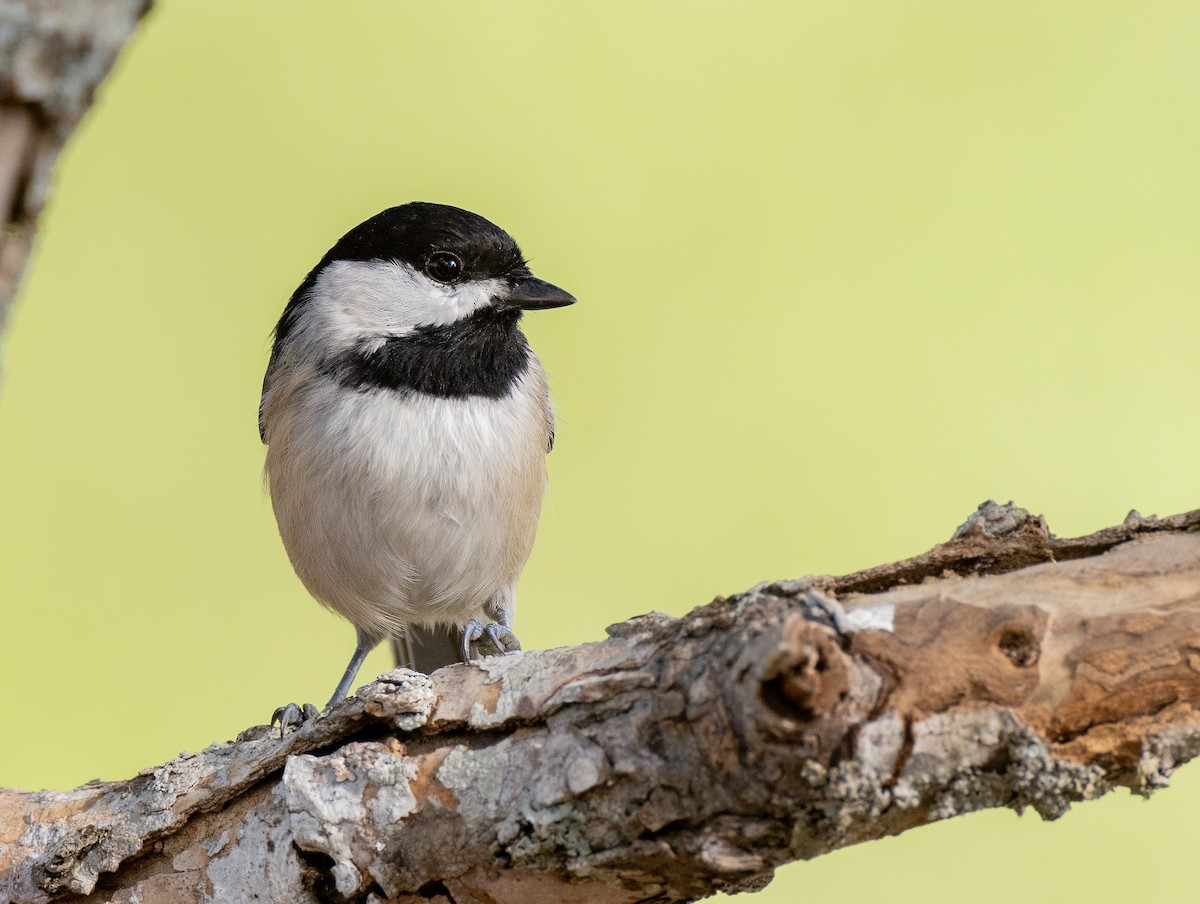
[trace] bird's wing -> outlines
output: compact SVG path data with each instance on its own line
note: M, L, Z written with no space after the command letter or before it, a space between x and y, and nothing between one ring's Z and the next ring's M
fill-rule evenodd
M261 441L265 444L267 443L266 434L266 406L269 390L270 392L270 370L269 367L264 377L263 386L258 413L258 426Z
M547 430L547 446L546 451L548 455L553 450L556 432L556 419L553 404L550 398L548 390L544 390L542 398L543 411Z

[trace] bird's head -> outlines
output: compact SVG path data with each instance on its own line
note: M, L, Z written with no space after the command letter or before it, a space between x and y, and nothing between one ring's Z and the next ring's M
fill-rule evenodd
M293 295L276 330L276 351L293 337L328 354L351 348L366 349L418 331L450 326L474 317L509 318L515 323L523 311L547 309L571 304L576 300L565 291L532 275L514 238L488 220L458 207L422 202L415 202L387 209L350 230L324 256Z

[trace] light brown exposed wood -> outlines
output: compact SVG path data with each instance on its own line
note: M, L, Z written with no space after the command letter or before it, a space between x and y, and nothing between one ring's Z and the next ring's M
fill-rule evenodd
M607 640L579 647L508 655L423 676L397 669L285 738L266 726L120 782L92 785L65 793L0 792L0 900L42 901L90 892L89 900L181 902L261 898L301 901L607 902L678 901L763 885L777 865L985 807L1032 807L1049 819L1120 784L1148 794L1200 748L1200 511L1163 520L1137 518L1088 538L1063 542L1018 508L984 506L952 541L912 560L853 575L766 584L674 619L653 613L613 626Z

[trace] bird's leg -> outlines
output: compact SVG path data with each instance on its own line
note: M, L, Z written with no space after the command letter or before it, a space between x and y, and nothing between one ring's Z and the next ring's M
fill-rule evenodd
M356 635L357 641L355 649L342 677L329 702L326 709L341 701L347 694L366 657L380 641L361 628L356 628Z
M511 628L511 613L513 606L513 588L507 587L491 598L484 608L485 613L493 620L485 626L477 619L469 620L463 630L461 645L461 655L464 662L470 662L473 647L483 655L499 655L520 650L521 646ZM478 642L485 636L493 649L487 652L478 650Z
M355 649L343 675L326 709L341 701L345 697L365 658L379 641L359 627L356 631L357 640ZM290 730L300 727L305 722L314 719L320 714L314 705L306 703L301 706L294 703L290 703L276 709L272 715L270 724L280 723L280 738Z

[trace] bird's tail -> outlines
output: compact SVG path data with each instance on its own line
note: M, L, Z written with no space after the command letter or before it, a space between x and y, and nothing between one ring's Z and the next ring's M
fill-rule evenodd
M401 637L393 639L393 651L398 666L429 674L437 669L460 661L460 641L462 630L454 626L439 625L435 626L406 626Z

